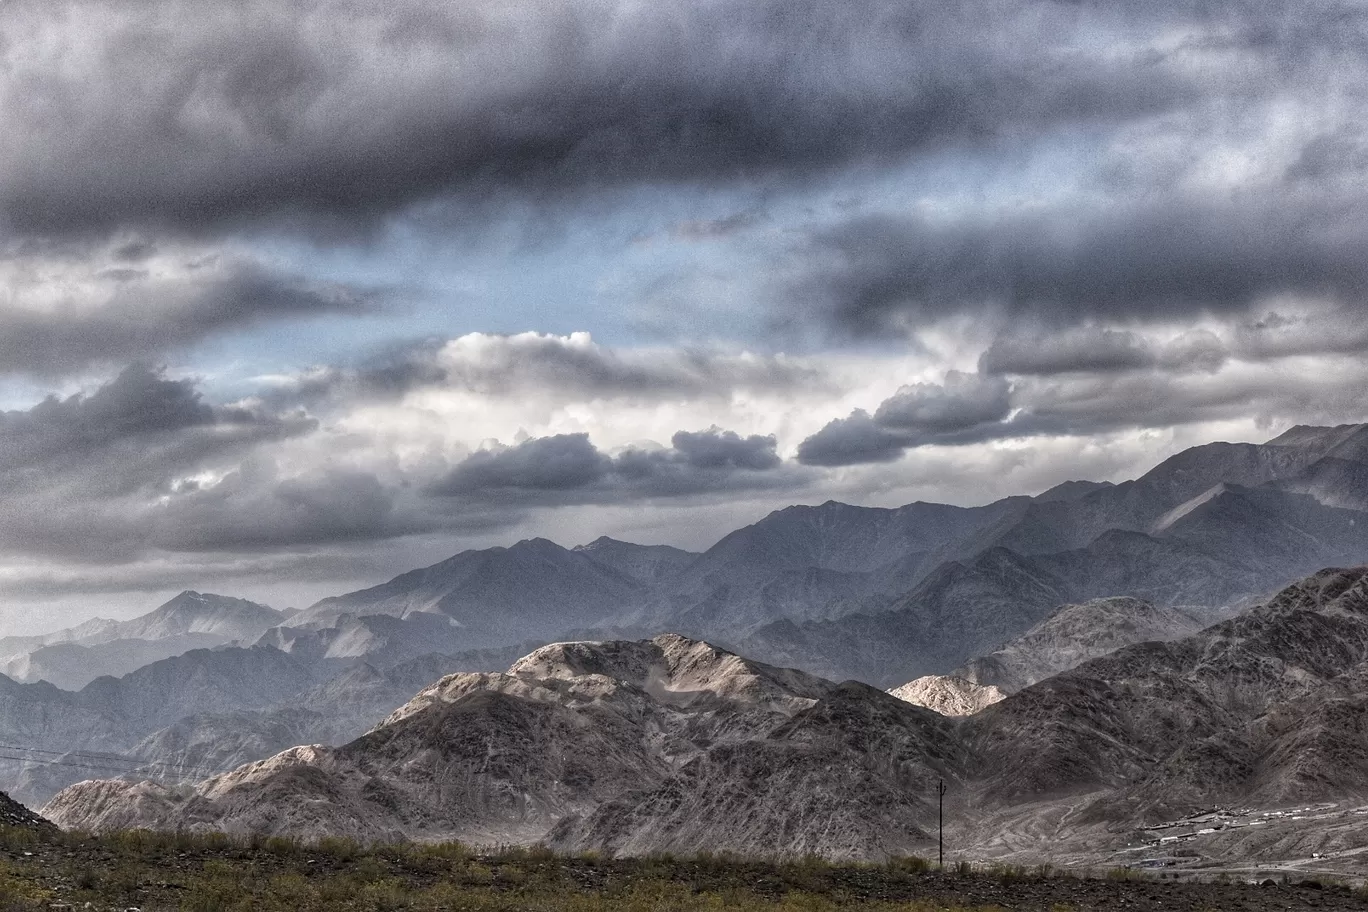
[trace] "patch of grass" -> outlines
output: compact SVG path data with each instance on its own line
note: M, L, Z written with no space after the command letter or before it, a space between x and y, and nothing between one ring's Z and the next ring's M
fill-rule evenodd
M198 912L426 912L457 909L467 912L932 912L995 912L989 900L1058 912L1092 908L1091 900L1081 901L1072 876L1050 868L1004 864L977 866L961 859L939 872L929 860L916 856L892 857L880 864L843 863L816 856L796 857L781 861L740 858L720 853L619 858L597 853L558 855L541 846L481 852L459 843L368 845L345 839L323 839L316 842L189 833L128 832L101 836L56 833L31 836L0 832L0 912L29 912L52 908L175 910ZM1116 868L1106 874L1113 881L1143 879L1139 869ZM976 903L956 906L956 897L969 897ZM1118 883L1118 896L1133 889Z
M925 874L931 871L933 866L929 859L918 856L910 855L908 856L892 856L886 860L885 865L888 870L917 875Z

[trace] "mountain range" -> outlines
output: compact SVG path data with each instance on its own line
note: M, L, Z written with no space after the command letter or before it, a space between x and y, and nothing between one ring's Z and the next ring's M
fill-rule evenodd
M0 638L0 672L16 681L29 682L43 680L67 690L77 690L101 676L119 676L159 660L183 654L191 650L233 644L251 644L272 628L285 622L291 615L244 599L186 591L144 616L124 621L96 618L76 626L40 636Z
M144 782L108 781L77 784L56 796L43 813L60 825L96 829L142 826L369 838L456 838L477 843L540 841L559 849L637 854L710 851L871 858L929 849L935 828L935 782L950 784L951 837L961 851L1025 859L1072 851L1098 861L1143 849L1152 863L1186 863L1203 856L1189 844L1144 843L1147 828L1220 806L1277 808L1319 802L1361 803L1368 789L1368 568L1320 571L1235 617L1173 640L1134 643L1036 682L968 716L949 718L858 682L839 683L757 662L675 634L639 641L561 643L535 651L499 674L451 674L424 688L369 733L341 747L301 746L181 790ZM1212 851L1273 860L1289 852L1354 852L1368 848L1363 827L1327 833L1308 823L1291 846L1284 830L1253 828ZM1096 613L1107 626L1126 607L1115 603Z
M1213 443L1182 452L1135 480L1117 484L1070 482L1035 497L1013 497L972 509L923 502L886 510L832 502L783 509L728 535L702 554L603 539L571 550L537 538L505 548L468 552L373 588L324 600L287 621L291 628L326 630L382 614L409 623L436 616L448 625L425 639L449 651L598 635L649 635L668 630L716 641L774 663L796 665L835 679L853 678L888 687L922 674L943 673L1023 632L1064 603L1122 595L1197 613L1252 602L1290 581L1329 565L1353 565L1368 555L1368 425L1331 428L1298 427L1264 444Z
M1179 453L1132 482L1068 482L1034 497L1013 497L975 508L918 503L892 509L831 503L782 509L728 535L702 554L605 538L571 549L537 538L506 547L465 552L373 587L325 599L300 612L280 612L245 600L188 592L134 621L95 621L43 637L0 639L10 677L0 676L0 746L24 746L0 758L16 797L37 807L61 788L95 772L189 783L309 743L331 758L431 682L449 673L490 674L555 641L631 641L674 632L765 667L795 667L823 681L846 681L847 696L925 679L909 697L942 710L973 711L987 703L973 687L990 686L1014 696L1139 641L1177 641L1258 603L1287 583L1326 567L1368 560L1368 426L1294 429L1264 444L1210 444ZM589 816L558 831L564 845L589 845L608 823L568 797L554 807ZM972 738L956 749L977 757ZM694 759L680 754L668 762L681 767Z

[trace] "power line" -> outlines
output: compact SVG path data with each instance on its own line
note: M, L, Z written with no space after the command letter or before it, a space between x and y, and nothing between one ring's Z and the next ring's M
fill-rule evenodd
M179 772L210 776L231 771L232 767L211 767L195 765L179 765L169 762L116 755L104 755L79 751L57 751L0 744L0 751L44 754L48 757L17 756L10 754L0 754L0 758L43 765L56 765L126 774L134 774L160 766L170 767ZM128 763L129 767L112 766L115 763Z
M147 765L162 762L150 758L121 754L111 751L100 752L71 749L61 750L43 749L0 743L0 750L13 750L28 753L37 753L64 758L77 757L83 759L92 759L104 762L125 762L140 765ZM225 771L220 769L201 766L192 764L185 768L206 771Z

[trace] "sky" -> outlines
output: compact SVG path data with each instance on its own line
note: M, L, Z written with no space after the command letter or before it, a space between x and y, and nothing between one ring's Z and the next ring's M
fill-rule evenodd
M1368 318L1368 10L1350 1L1040 0L499 0L6 0L0 4L0 632L33 632L92 616L131 617L188 587L299 607L471 549L542 536L570 546L604 535L697 549L787 503L981 503L1074 479L1125 480L1185 447L1214 440L1264 440L1293 425L1365 421Z

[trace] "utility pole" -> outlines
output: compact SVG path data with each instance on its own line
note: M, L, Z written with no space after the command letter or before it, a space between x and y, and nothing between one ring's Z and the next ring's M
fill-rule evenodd
M938 783L939 813L939 865L940 870L944 871L944 798L947 788L942 778Z

